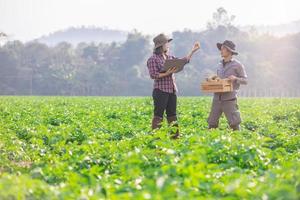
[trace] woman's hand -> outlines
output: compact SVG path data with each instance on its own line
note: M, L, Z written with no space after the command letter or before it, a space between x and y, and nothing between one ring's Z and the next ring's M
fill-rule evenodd
M166 74L169 75L176 72L176 67L172 67L170 68L166 71Z
M169 68L166 72L162 73L159 74L159 78L162 78L170 75L176 72L177 68L176 70L176 67L173 67Z
M193 53L200 49L200 47L201 47L199 42L196 42L193 47L192 50Z
M186 57L189 61L190 60L193 54L200 49L200 43L199 42L195 42L195 43L191 51Z

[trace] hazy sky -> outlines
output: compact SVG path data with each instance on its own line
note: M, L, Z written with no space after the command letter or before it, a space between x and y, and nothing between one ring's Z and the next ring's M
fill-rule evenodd
M207 22L212 18L212 14L217 8L222 6L231 14L236 15L235 25L271 25L285 23L300 19L300 0L210 0L206 1L196 0L186 0L182 1L176 0L0 0L0 31L10 34L13 39L29 40L54 31L67 28L71 26L91 25L116 29L127 30L131 30L135 28L143 33L150 34L164 32L168 34L175 30L180 30L187 28L195 30L199 30L205 28Z

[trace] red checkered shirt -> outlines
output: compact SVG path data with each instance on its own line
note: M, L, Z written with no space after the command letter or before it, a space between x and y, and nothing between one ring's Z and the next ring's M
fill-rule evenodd
M148 59L147 64L147 65L149 72L149 74L152 79L154 79L154 89L158 89L164 92L171 93L176 93L178 90L175 82L175 78L174 74L171 74L165 77L161 78L159 78L159 73L162 71L165 60L163 56L164 55L160 55L154 54ZM176 58L175 56L167 55L167 59L172 59ZM190 61L186 58L185 58L187 63Z

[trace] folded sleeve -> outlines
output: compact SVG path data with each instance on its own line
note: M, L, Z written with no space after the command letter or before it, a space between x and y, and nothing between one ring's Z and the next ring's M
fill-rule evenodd
M153 79L158 79L159 77L159 69L156 61L154 60L156 59L151 58L150 59L149 58L147 62L147 66L149 73L150 77Z
M180 59L184 59L186 60L186 64L190 62L190 59L188 57L184 57ZM174 56L170 56L170 59L179 59L178 57Z
M238 80L237 78L237 83L242 84L246 84L248 83L247 76L245 69L243 65L240 65L237 69L237 74Z

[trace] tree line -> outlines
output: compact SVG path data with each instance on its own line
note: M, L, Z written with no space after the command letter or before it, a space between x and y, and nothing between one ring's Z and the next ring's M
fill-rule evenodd
M126 41L121 43L80 43L74 46L66 42L61 42L55 46L51 46L35 41L24 43L17 41L10 41L0 47L0 95L103 95L107 96L114 95L125 95L142 96L151 94L152 86L152 81L149 77L146 65L147 58L153 53L152 36L144 35L135 30L128 34ZM173 40L171 44L171 53L179 57L184 56L190 49L195 41L201 41L201 50L195 54L190 63L186 66L184 71L176 75L177 83L181 95L202 95L200 88L200 83L207 75L215 73L217 65L221 58L215 44L229 38L236 43L239 54L237 58L244 64L249 78L249 84L243 88L245 94L251 94L248 96L265 96L279 96L283 93L287 96L299 96L300 92L298 88L300 83L300 33L287 35L283 37L276 37L269 34L258 34L254 29L246 32L233 25L234 16L230 16L225 9L219 8L213 16L212 21L207 24L206 30L196 32L191 30L176 31L172 33ZM268 93L264 91L274 91Z

